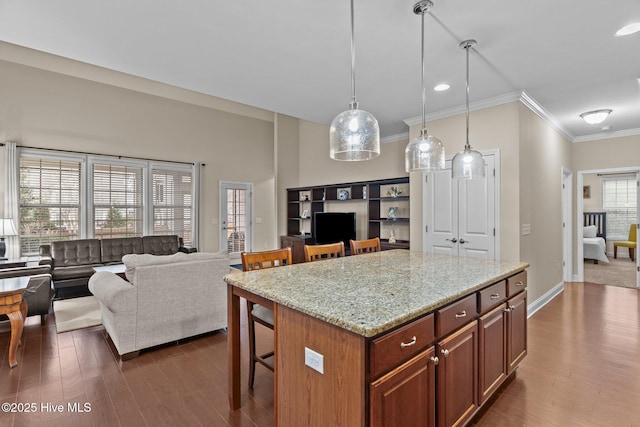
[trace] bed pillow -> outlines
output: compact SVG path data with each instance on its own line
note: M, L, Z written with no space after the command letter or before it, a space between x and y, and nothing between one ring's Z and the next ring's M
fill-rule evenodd
M583 229L583 237L588 238L593 238L597 237L597 229L595 225L591 225L589 226L585 226Z

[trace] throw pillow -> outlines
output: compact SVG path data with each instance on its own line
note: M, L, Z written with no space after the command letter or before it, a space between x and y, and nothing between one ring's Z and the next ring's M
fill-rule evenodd
M595 225L591 225L589 226L585 226L583 229L583 237L588 238L593 238L597 237L597 229Z

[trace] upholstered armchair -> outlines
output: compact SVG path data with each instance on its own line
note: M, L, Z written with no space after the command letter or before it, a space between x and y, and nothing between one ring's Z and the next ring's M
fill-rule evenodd
M620 241L614 242L614 258L617 258L617 249L619 246L623 247L627 247L629 252L629 256L632 261L635 261L635 249L637 244L636 240L636 236L637 224L631 224L629 231L628 240L626 241Z

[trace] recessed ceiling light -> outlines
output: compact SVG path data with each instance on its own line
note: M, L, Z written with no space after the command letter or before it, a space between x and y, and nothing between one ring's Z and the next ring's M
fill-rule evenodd
M609 125L605 126L602 126L601 129L602 131L606 131L611 130L611 126L607 126Z
M617 37L633 34L640 31L640 22L636 22L625 26L619 29L615 34Z
M604 109L600 110L596 110L587 112L580 114L580 116L586 122L590 124L598 124L604 121L609 115L613 111L610 109Z
M450 85L445 83L443 83L436 85L434 88L435 91L444 91L449 89L450 87Z

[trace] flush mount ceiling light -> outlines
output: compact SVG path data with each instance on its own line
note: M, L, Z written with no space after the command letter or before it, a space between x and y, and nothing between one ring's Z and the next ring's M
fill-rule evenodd
M414 13L422 16L421 34L422 38L421 46L422 56L422 124L420 135L409 143L405 150L405 168L407 172L428 171L442 170L445 166L445 153L443 143L437 138L428 134L426 127L426 99L425 76L424 41L425 37L424 24L425 20L424 16L434 4L429 0L423 0L416 3L413 8Z
M440 91L445 91L449 89L450 87L450 85L445 83L443 83L436 85L434 88L434 90L439 92Z
M380 141L378 120L370 113L359 109L356 99L355 72L355 48L354 25L354 0L351 0L351 76L352 98L349 109L337 115L332 122L330 128L330 157L335 160L350 161L357 161L373 159L380 155Z
M596 110L587 112L580 114L580 117L586 122L593 125L602 123L609 115L613 111L610 109L602 109L600 110Z
M640 31L640 23L633 23L628 25L627 25L619 29L615 34L617 37L629 35L633 34Z
M472 149L469 142L469 50L478 43L474 40L467 40L460 43L460 46L466 50L466 143L463 151L456 154L452 161L452 174L453 178L467 178L471 179L478 178L484 178L485 174L484 160L481 153Z

